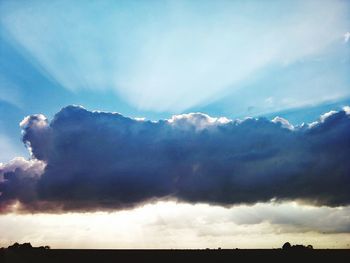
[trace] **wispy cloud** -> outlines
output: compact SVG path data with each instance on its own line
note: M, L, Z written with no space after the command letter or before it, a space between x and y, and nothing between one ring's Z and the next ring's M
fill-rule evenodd
M4 76L0 74L0 100L6 101L6 102L16 106L17 107L21 108L23 105L22 97L20 93L19 89L16 84L13 83Z
M350 38L350 32L346 32L344 35L344 42L348 42Z

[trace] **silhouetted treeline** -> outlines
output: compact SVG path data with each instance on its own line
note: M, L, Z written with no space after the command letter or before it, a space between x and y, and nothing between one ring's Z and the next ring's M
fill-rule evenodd
M13 250L23 250L40 249L50 249L50 247L49 246L45 246L33 247L30 242L26 243L20 244L16 242L12 245L8 246L7 250L8 249Z
M57 263L82 262L86 263L107 262L159 262L163 263L194 262L266 262L272 263L277 262L350 262L350 249L307 249L306 247L303 249L292 249L288 250L280 249L189 249L162 249L158 250L148 249L124 249L118 249L114 250L110 249L26 249L6 249L0 250L0 262L9 263L23 262L28 263Z
M282 247L282 249L287 250L298 250L313 249L313 246L311 245L307 245L307 246L299 244L293 245L292 245L288 242L286 242Z
M30 242L26 243L20 244L16 242L12 245L8 246L8 249L15 250L20 250L39 249L50 249L50 247L48 246L33 247ZM293 245L292 245L288 242L287 242L283 244L282 249L285 250L298 250L313 249L313 246L311 245L307 245L307 246L299 244ZM220 246L217 250L221 250ZM206 248L206 250L209 250L209 248ZM5 248L0 248L3 249Z
M0 249L0 263L14 263L18 262L33 263L57 263L82 262L86 263L105 262L165 262L169 263L188 262L259 262L299 262L350 262L350 249L312 249L311 245L306 246L302 245L292 245L287 241L281 248L275 249L225 249L221 248L211 249L137 249L75 249L51 249L47 246L34 247L29 243L20 244L16 243L6 248Z

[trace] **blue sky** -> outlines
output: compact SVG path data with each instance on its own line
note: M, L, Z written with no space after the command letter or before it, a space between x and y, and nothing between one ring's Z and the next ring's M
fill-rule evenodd
M346 158L349 154L350 92L350 0L243 1L176 0L168 1L51 0L0 0L0 228L6 231L0 239L0 246L30 239L34 245L52 245L57 248L168 248L172 247L199 248L215 246L228 247L279 247L286 238L297 243L302 239L319 247L349 247L350 226L348 219L350 197L347 189L350 168ZM143 117L154 122L128 118ZM93 235L95 242L86 243Z
M18 124L25 115L41 112L51 116L67 104L78 104L90 109L116 111L128 116L152 119L168 118L173 114L202 111L214 116L226 116L232 118L251 116L272 116L276 113L291 118L294 123L313 120L323 111L314 110L291 116L295 109L312 108L330 104L338 109L349 102L350 92L350 44L345 34L350 30L349 1L271 1L263 3L258 1L51 1L4 1L0 3L1 21L0 107L1 111L0 134L7 141L12 153L0 157L7 160L15 152L25 152L18 139L19 129ZM331 110L324 106L321 110Z

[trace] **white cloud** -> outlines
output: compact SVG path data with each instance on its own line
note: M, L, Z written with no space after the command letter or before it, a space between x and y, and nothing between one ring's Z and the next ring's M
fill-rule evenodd
M350 32L346 32L344 35L344 42L348 42L350 38Z
M20 123L20 127L23 129L25 129L25 127L29 125L35 128L36 129L43 129L47 127L48 125L48 121L46 117L42 114L37 114L32 116L34 116L34 118L32 118L29 116L25 117Z
M343 108L344 112L348 115L350 115L350 106L344 106Z
M292 130L294 129L294 126L288 122L289 121L285 119L277 116L278 117L276 117L271 121L274 123L280 123L281 125L281 127L286 128Z
M17 169L21 169L27 173L25 176L33 177L37 177L41 175L45 167L45 163L36 159L30 159L28 160L22 157L17 157L12 159L12 160L5 164L0 163L0 175L2 175L8 172L12 172L16 170Z
M226 124L230 122L232 122L233 121L225 117L210 117L209 115L201 113L190 113L188 114L173 115L172 118L168 119L167 122L181 129L185 129L194 128L199 131L209 127L212 126L217 126Z

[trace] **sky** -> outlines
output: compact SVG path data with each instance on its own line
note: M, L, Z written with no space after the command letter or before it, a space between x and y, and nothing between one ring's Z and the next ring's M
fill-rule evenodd
M350 2L345 0L299 1L207 1L203 0L171 1L86 1L0 0L0 228L5 229L0 237L0 246L7 246L15 242L30 242L35 245L49 245L54 248L264 248L281 247L284 242L312 244L315 248L350 248L350 168L347 159L350 153Z

